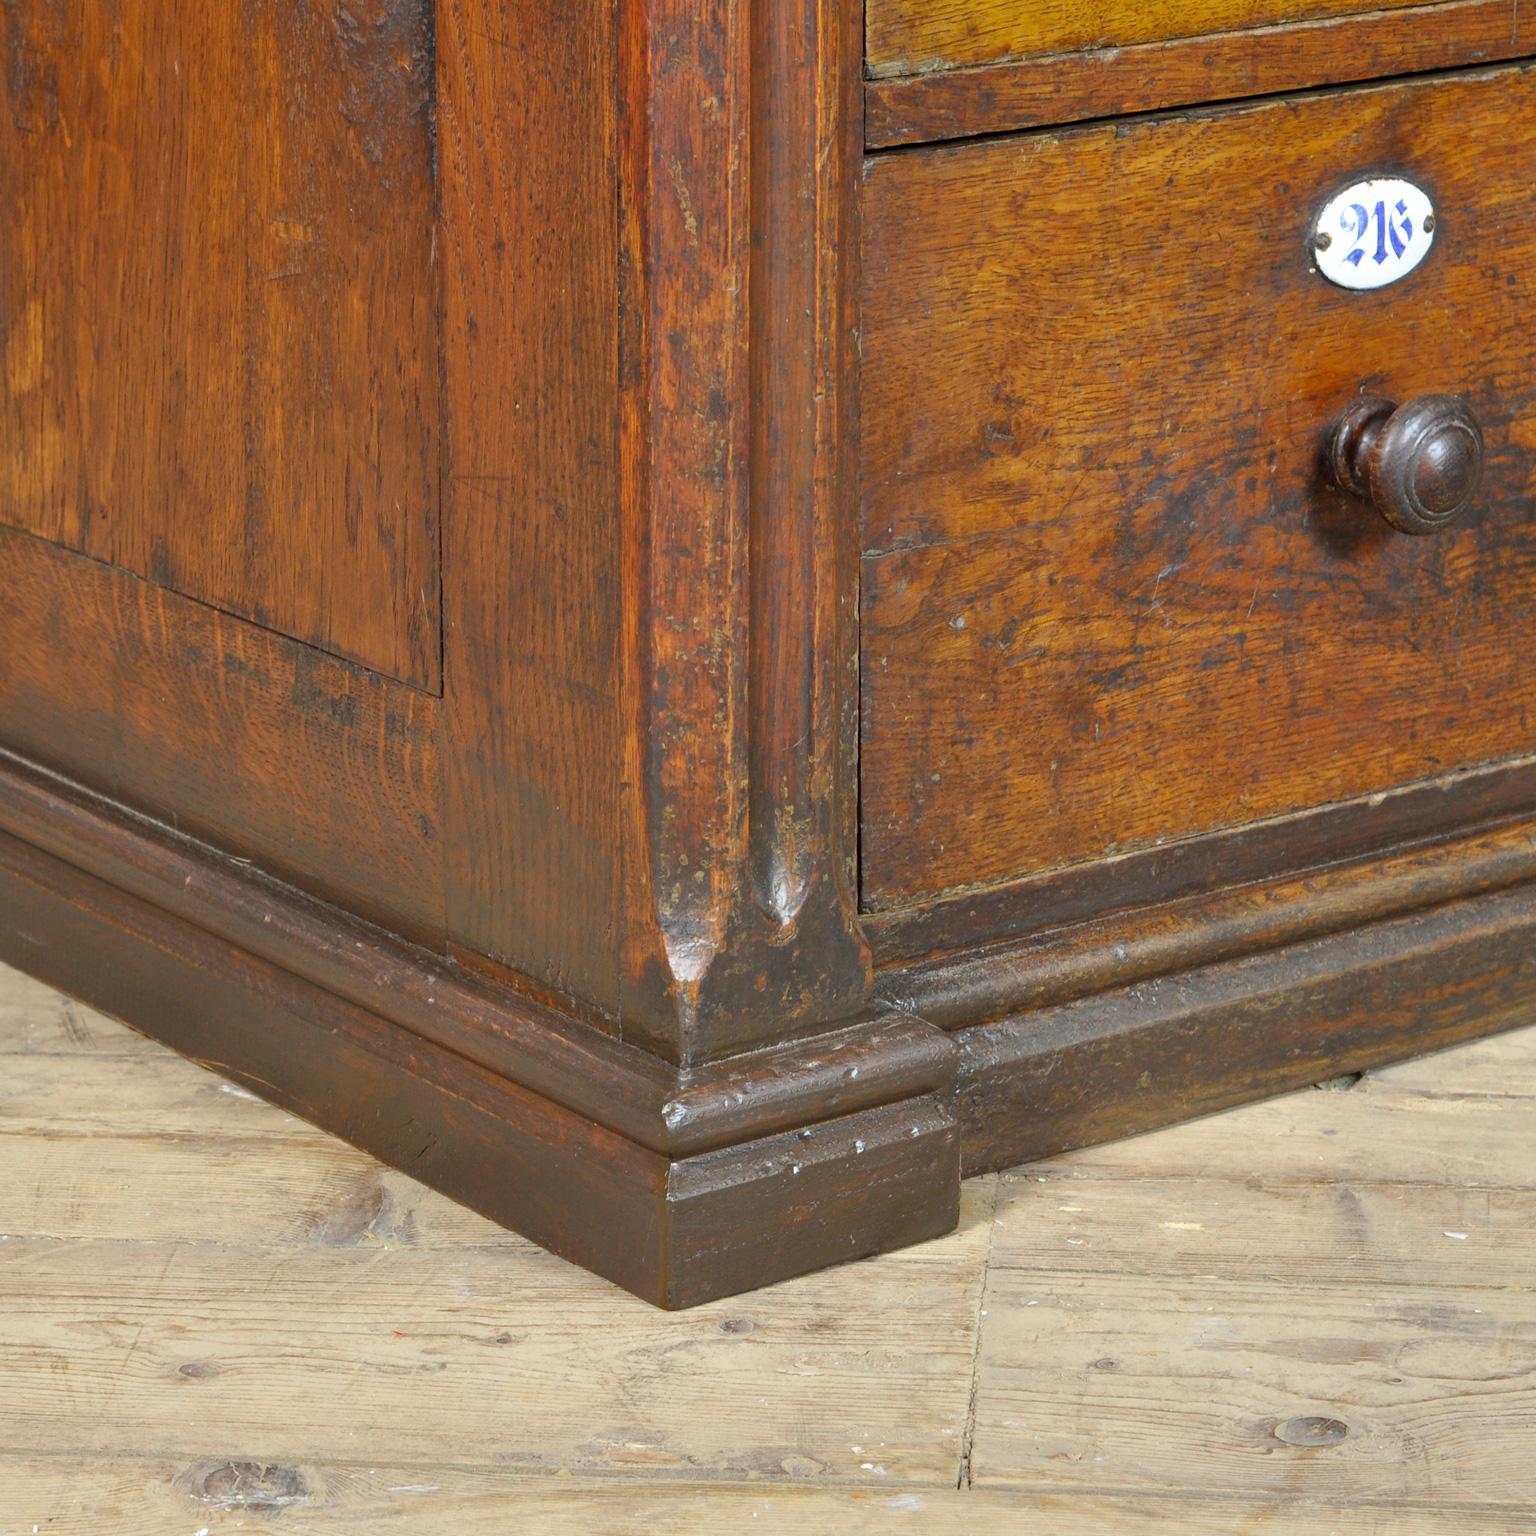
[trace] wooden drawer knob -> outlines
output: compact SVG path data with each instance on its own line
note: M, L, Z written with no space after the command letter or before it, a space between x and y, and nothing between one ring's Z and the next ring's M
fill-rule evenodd
M1400 406L1380 397L1365 396L1355 400L1333 429L1328 458L1333 477L1342 489L1371 502L1384 519L1397 530L1414 535L1436 533L1452 525L1468 511L1481 485L1484 463L1483 433L1466 402L1458 396L1436 394L1419 397Z

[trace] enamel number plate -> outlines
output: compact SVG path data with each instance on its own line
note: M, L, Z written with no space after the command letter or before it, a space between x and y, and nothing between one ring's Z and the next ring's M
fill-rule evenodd
M1424 259L1433 244L1436 222L1434 208L1426 192L1405 179L1382 177L1358 181L1336 194L1322 210L1313 232L1312 246L1317 269L1331 282L1351 290L1373 290L1387 286L1410 274Z

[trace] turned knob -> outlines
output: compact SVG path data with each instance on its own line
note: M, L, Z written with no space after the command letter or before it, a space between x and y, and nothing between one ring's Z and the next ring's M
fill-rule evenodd
M1366 395L1353 402L1333 430L1328 457L1333 477L1342 489L1371 502L1384 519L1397 530L1414 535L1436 533L1450 526L1468 511L1482 482L1485 447L1481 430L1467 403L1457 396L1435 394L1419 397L1399 406L1386 399Z

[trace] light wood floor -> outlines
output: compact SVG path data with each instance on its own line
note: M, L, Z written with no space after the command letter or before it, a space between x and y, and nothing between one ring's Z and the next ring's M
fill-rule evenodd
M1092 1533L1536 1533L1536 1029L1140 1139L968 1185L963 1228L950 1239L682 1315L655 1312L90 1011L0 968L0 1533L178 1536L234 1531L441 1536L710 1532Z

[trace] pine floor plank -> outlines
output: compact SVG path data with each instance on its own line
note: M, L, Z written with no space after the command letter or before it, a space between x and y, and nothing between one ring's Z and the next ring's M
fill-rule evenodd
M254 1233L263 1248L301 1244L343 1247L350 1245L497 1249L532 1246L524 1240L342 1143L326 1139L285 1143L280 1157L243 1139L211 1133L195 1136L0 1135L0 1235L112 1242L216 1243L250 1246Z
M1529 1101L1518 1097L1417 1092L1367 1078L1348 1092L1307 1090L1160 1131L1066 1154L1048 1164L1050 1170L1144 1178L1203 1176L1217 1169L1255 1179L1303 1179L1333 1182L1430 1182L1449 1187L1536 1189L1536 1116ZM1008 1181L1038 1176L1040 1169L1015 1169L1003 1175ZM1525 1030L1528 1050L1536 1036Z
M167 1536L171 1533L281 1532L288 1536L586 1536L648 1536L685 1530L692 1536L739 1536L745 1532L793 1532L803 1536L1107 1536L1165 1536L1172 1531L1200 1536L1446 1536L1441 1511L1394 1506L1332 1507L1289 1500L1192 1500L973 1489L898 1490L757 1484L640 1485L613 1480L532 1479L495 1471L308 1462L302 1465L0 1457L0 1484L7 1492L8 1532L37 1525L51 1536ZM1530 1536L1523 1512L1489 1509L1461 1514L1456 1530L1475 1536Z
M1512 1093L1462 1092L1455 1051L1336 1091L1310 1091L1002 1176L986 1297L970 1472L976 1486L1080 1486L1150 1494L1432 1502L1444 1508L1514 1505L1536 1509L1536 1103ZM1536 1030L1470 1053L1469 1080L1518 1082L1536 1059Z
M1049 1275L1003 1268L989 1278L972 1468L977 1485L1075 1484L1087 1491L1132 1491L1375 1501L1536 1505L1536 1296L1528 1290L1312 1285L1293 1289L1270 1282L1139 1275Z
M1324 1284L1389 1287L1514 1288L1536 1285L1536 1190L1354 1180L1338 1181L1259 1179L1242 1173L1114 1178L1055 1171L1048 1165L1031 1176L1003 1181L991 1269L1027 1269L1039 1275L1145 1274L1227 1281L1260 1280L1279 1289Z
M1126 1533L1436 1536L1445 1531L1536 1534L1536 1027L1371 1074L1347 1091L1305 1093L967 1185L962 1230L950 1239L677 1316L657 1313L93 1012L0 969L0 1530L116 1536L256 1530L335 1536L702 1532Z
M118 1057L96 1054L12 1054L5 1057L0 1080L0 1134L84 1136L96 1142L125 1135L199 1137L214 1131L224 1140L322 1143L332 1138L306 1122L269 1105L250 1092L157 1046L153 1053Z
M280 1245L255 1228L242 1244L62 1241L13 1237L0 1246L0 1450L208 1459L330 1457L482 1464L548 1475L613 1473L645 1478L832 1479L955 1485L967 1411L986 1223L975 1221L937 1255L913 1249L895 1263L854 1265L787 1287L673 1316L658 1312L528 1245L413 1248L396 1245Z
M1530 1030L1517 1030L1485 1038L1450 1050L1417 1057L1371 1072L1368 1082L1378 1089L1462 1096L1487 1095L1536 1099L1536 1050L1532 1050Z

